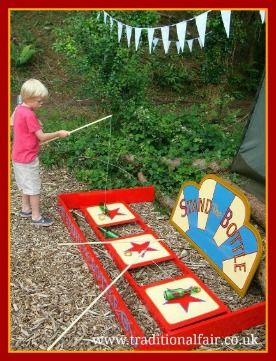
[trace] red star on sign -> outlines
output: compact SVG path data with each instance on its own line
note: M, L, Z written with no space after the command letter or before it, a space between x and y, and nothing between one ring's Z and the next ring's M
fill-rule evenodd
M184 309L187 313L188 312L189 304L192 302L205 302L205 301L192 296L189 294L187 294L183 296L182 297L170 300L165 303L168 304L173 304L180 303L180 304Z
M113 210L108 210L108 216L111 218L109 219L113 219L115 216L120 215L124 215L124 214L119 212L119 208L117 208Z
M132 247L126 250L125 252L138 252L139 254L144 251L144 254L143 252L142 257L144 256L147 251L156 251L158 250L150 247L148 247L151 241L147 241L141 244L139 244L132 242L131 241Z

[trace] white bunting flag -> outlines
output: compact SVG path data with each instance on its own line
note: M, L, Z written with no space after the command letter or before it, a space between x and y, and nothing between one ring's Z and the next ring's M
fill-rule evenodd
M177 24L176 23L176 27L179 43L180 47L183 52L184 49L185 40L186 32L187 23L188 22L184 21Z
M135 45L136 51L138 50L140 38L141 34L142 28L135 28Z
M122 34L123 24L121 22L117 22L118 28L118 42L120 42Z
M101 13L102 12L98 12L97 15L96 19L99 20Z
M204 46L205 42L205 37L206 27L207 17L208 11L196 16L196 23L199 35L200 38L203 46Z
M221 14L225 30L228 38L229 38L230 28L231 11L232 10L221 10Z
M113 23L114 23L113 19L110 15L110 31L112 31L113 27Z
M176 42L177 53L179 54L181 48L180 43L181 42L177 41Z
M104 11L104 22L106 25L106 22L108 14Z
M149 53L151 53L152 47L153 38L154 32L155 29L153 28L149 28L147 29L148 31L148 37L149 49Z
M265 10L260 10L259 12L260 14L262 23L264 23L265 19Z
M159 40L159 38L154 38L153 41L153 51L154 51L156 47Z
M203 47L203 46L200 38L198 38L198 42L200 46L201 50Z
M161 27L161 31L163 43L164 48L165 52L166 53L167 53L170 45L169 36L169 26L163 26L165 27Z
M130 42L132 33L132 27L128 25L126 25L126 31L127 39L128 47L130 46Z
M188 40L187 41L189 47L191 53L192 52L193 42L194 39L190 39Z
M172 42L168 40L166 41L163 40L163 43L165 54L167 54L171 43Z

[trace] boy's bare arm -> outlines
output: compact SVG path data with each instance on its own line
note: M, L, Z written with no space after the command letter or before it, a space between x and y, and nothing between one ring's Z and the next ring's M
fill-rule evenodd
M61 130L54 132L48 133L44 133L41 129L36 132L35 133L35 134L40 141L40 142L44 142L55 138L64 138L70 135L70 132L69 132L65 130Z
M15 111L14 110L10 118L10 125L13 126L14 124L14 115Z

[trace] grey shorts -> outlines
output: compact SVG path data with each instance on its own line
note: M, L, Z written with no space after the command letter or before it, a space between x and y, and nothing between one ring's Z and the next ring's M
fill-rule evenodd
M13 168L15 176L15 179L18 187L22 192L23 194L28 195L36 195L40 194L41 188L41 181L39 171L39 161L38 157L30 163L21 163L13 162Z

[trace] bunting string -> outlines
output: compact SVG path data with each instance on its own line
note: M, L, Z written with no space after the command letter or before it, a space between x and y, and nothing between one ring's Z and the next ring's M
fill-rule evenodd
M132 26L124 23L114 18L107 12L104 10L97 13L97 19L98 21L103 13L103 22L107 25L109 18L110 31L114 30L114 23L117 23L117 28L118 42L120 43L123 33L125 32L127 40L127 46L130 47L131 43L131 39L134 39L136 52L137 51L141 42L141 35L143 30L147 32L147 36L149 49L149 53L152 53L161 39L154 35L156 30L160 30L163 44L164 52L167 54L169 50L171 43L175 44L178 53L182 53L186 43L191 53L195 39L196 39L201 49L205 47L205 38L212 32L210 31L206 33L206 29L208 17L208 14L214 10L208 10L191 18L183 20L177 23L174 23L169 25L153 27ZM230 35L231 15L232 11L230 10L220 10L222 21L228 39ZM186 39L187 31L187 25L194 20L199 35L198 37ZM170 30L174 27L176 28L177 40L170 40ZM266 10L259 10L260 19L263 24L265 22Z
M139 26L139 28L146 30L150 28L153 29L160 29L163 27L169 26L170 27L174 27L178 25L179 23L175 23L163 26L147 27L149 26L143 27L144 26ZM181 23L184 22L190 22L194 21L197 17L205 13L208 13L212 11L213 10L209 10L201 14L196 16L189 19L182 20L179 22ZM117 20L118 19L113 18L109 13L103 10L103 14L106 14L106 17L112 18L113 20L113 21L122 23L125 26L129 25ZM97 19L99 19L101 14L101 12L98 12L97 17ZM134 26L131 27L135 28ZM105 19L105 16L104 17Z

